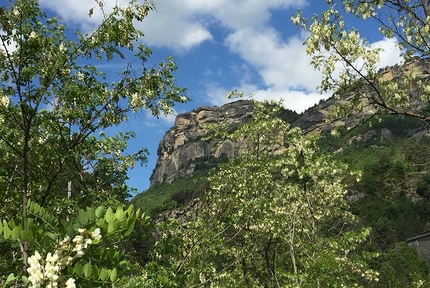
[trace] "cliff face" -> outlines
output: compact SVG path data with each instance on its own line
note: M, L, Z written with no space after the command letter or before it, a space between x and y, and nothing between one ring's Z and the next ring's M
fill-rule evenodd
M354 96L354 92L346 92L341 95L339 102L338 102L332 97L308 109L292 124L301 128L305 132L310 132L323 133L331 130L333 126L345 125L354 126L359 123L358 114L353 114L348 117L348 119L344 119L328 124L324 120L329 114L332 107L338 103L344 103L350 101ZM379 73L385 81L398 81L400 76L412 74L420 75L420 79L427 80L430 78L430 58L421 58L415 57L409 59L401 66L397 66L387 67L379 71ZM420 100L419 93L413 83L410 90L410 109L413 111L417 111L425 107L427 104ZM363 107L365 107L361 113L370 115L374 114L378 107L364 103Z
M229 158L234 157L239 151L239 145L229 140L213 139L202 142L201 138L206 135L208 131L202 127L203 124L216 123L222 123L232 129L238 126L249 117L252 112L253 108L252 102L247 100L241 100L218 107L214 107L202 106L190 112L180 114L177 116L173 127L167 131L160 143L157 152L158 157L154 171L150 179L151 185L160 182L166 182L170 183L177 179L191 174L195 171L196 165L196 161L225 156Z
M218 107L210 107L206 106L200 107L190 112L184 113L177 116L173 127L167 131L160 143L157 151L158 157L156 166L150 179L151 185L161 181L170 183L179 178L190 175L199 168L199 161L209 160L213 161L222 157L230 158L236 156L240 148L239 144L229 140L213 139L205 141L201 139L208 131L201 126L206 123L220 123L232 128L239 126L242 122L249 118L253 109L252 102L247 100L241 100ZM329 132L333 126L358 123L356 115L352 115L347 119L343 119L329 124L324 121L329 114L332 107L336 104L336 100L332 97L310 108L291 124L301 128L304 132L321 133ZM424 79L428 77L430 68L430 59L411 58L402 66L389 67L379 71L386 81L394 81L401 75L412 73L423 75ZM423 108L423 102L419 100L417 92L411 89L411 109L418 109ZM354 95L351 91L342 95L339 101L344 102L350 100ZM374 114L376 107L369 105L363 105L367 107L362 113ZM388 129L383 135L374 137L386 137L391 133ZM428 133L428 129L423 132L421 128L413 134L421 133Z

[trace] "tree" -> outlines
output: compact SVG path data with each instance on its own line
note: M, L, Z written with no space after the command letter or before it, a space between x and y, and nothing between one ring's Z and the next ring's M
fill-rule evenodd
M8 222L12 219L23 224L28 216L28 200L38 203L62 219L75 214L79 208L123 202L130 191L125 183L127 171L137 163L146 162L146 150L142 149L134 153L126 154L127 140L134 136L134 132L122 132L117 135L107 135L103 131L127 120L130 113L149 109L154 116L170 113L175 102L185 102L184 90L175 85L173 74L177 67L170 58L151 68L144 66L153 51L138 42L144 34L133 25L137 21L142 21L153 8L152 3L132 1L125 7L115 6L110 14L104 11L103 1L98 1L88 14L103 13L103 19L97 29L90 33L77 31L71 36L66 27L57 17L49 17L40 7L37 0L15 0L0 9L1 46L0 53L0 183L2 207L0 211L0 218ZM134 55L137 64L126 63L124 71L118 71L118 82L109 83L106 74L97 69L98 62L124 58L127 53ZM18 240L25 272L28 265L29 252L34 252L30 241ZM70 180L77 189L80 196L67 201L67 184ZM44 227L51 230L56 227Z
M349 174L346 166L318 152L317 135L305 135L297 128L293 128L279 118L279 106L255 102L252 118L231 134L217 126L213 126L219 137L227 137L243 145L238 157L220 165L219 169L210 177L208 190L200 198L201 202L197 206L197 218L184 223L186 229L171 223L165 223L159 229L160 238L154 249L154 261L146 266L147 283L155 283L154 287L191 287L200 286L223 287L334 287L360 285L377 280L378 273L368 268L365 259L357 249L366 239L371 230L358 227L357 218L352 215L344 198L346 192L344 181L349 177L358 177L358 174Z
M26 286L30 283L31 287L37 288L42 287L64 287L110 287L130 272L133 265L121 250L121 244L133 231L134 226L137 221L143 224L147 223L148 218L138 210L136 212L131 204L125 211L121 206L115 210L102 206L80 209L77 217L67 221L59 219L48 210L29 200L27 210L28 216L19 223L12 220L0 222L0 235L7 239L16 240L20 243L27 241L32 249L32 254L28 259L28 266L26 270L28 277L24 275L20 277L14 273L10 273L5 281L6 285L11 282L16 286L22 284Z
M429 57L430 24L429 1L421 0L396 0L392 1L376 0L327 0L328 9L319 15L315 15L310 19L303 17L302 11L291 18L294 23L310 33L305 42L307 54L312 56L312 64L314 68L322 71L323 77L320 88L321 91L335 91L334 97L338 99L342 93L348 93L348 103L343 103L333 110L332 117L341 117L349 115L353 112L363 112L366 107L366 113L361 117L366 120L378 114L401 114L429 121L429 115L419 113L430 98L430 84L426 66L428 62L425 58ZM405 61L402 66L396 67L390 71L378 71L377 66L381 49L375 48L363 37L357 29L351 29L338 7L343 7L344 12L366 21L376 20L381 35L388 38L396 38L400 49ZM374 25L375 21L369 24Z

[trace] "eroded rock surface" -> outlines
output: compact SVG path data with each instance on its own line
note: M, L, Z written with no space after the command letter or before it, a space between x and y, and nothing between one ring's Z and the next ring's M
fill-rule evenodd
M179 114L176 118L174 126L168 130L162 140L160 141L157 153L158 155L156 166L150 179L151 185L160 182L166 182L170 183L179 178L187 176L193 173L196 167L195 161L201 159L218 158L223 155L229 158L234 157L239 152L240 145L229 140L215 139L204 141L201 138L209 133L203 126L210 123L219 123L228 126L230 130L236 128L244 121L249 118L253 108L252 102L247 100L240 100L217 107L202 106L190 112Z

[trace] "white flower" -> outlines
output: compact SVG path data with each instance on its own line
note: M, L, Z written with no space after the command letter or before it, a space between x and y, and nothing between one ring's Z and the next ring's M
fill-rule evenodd
M60 241L59 245L62 249L66 249L68 244L69 244L70 240L71 240L69 236L67 236L61 241Z
M73 260L73 257L69 256L68 257L63 259L65 259L64 263L65 261L65 265L66 265L70 264Z
M29 275L28 279L32 284L33 287L39 287L43 280L43 275L41 271L40 270L30 271L28 270L30 277Z
M46 261L52 263L54 263L58 261L59 257L57 253L57 250L52 256L51 252L48 253L46 257Z
M79 72L78 71L76 75L77 75L78 82L79 81L83 82L85 80L84 75L83 73Z
M102 238L100 228L96 228L91 234L92 238L97 241L101 239Z
M92 35L90 39L91 43L91 44L95 44L97 41L97 37L94 35Z
M72 251L74 251L79 252L83 250L84 248L83 244L79 243L77 244L76 244Z
M33 39L37 37L37 36L36 32L32 31L29 36L30 39Z
M63 70L62 68L60 72L66 75L69 75L71 71L69 68L64 68Z
M83 242L84 239L82 235L78 235L74 237L72 241L73 242L77 244L78 245Z
M85 249L89 246L88 245L92 244L92 240L88 238L86 239L85 240L83 246L84 250Z
M291 21L292 21L294 25L296 25L300 24L301 19L301 15L299 14L295 15L297 16L293 16L291 17Z
M137 93L133 93L130 98L130 104L133 108L133 112L134 110L135 114L138 110L140 105L140 98L138 94Z
M41 256L38 251L35 251L35 254L29 258L28 263L31 265L33 262L34 264L38 263L41 258Z
M75 279L71 278L69 278L66 283L66 288L76 288L75 281Z
M59 48L61 52L65 52L67 49L64 43L62 42L59 46Z
M4 106L5 107L9 106L10 102L10 98L7 96L3 94L4 95L0 95L0 106Z
M28 280L32 283L32 286L37 287L39 287L42 282L44 277L42 271L42 267L39 261L40 259L41 261L41 256L38 251L35 251L35 254L30 257L29 257L28 261L29 267L26 269L29 274Z

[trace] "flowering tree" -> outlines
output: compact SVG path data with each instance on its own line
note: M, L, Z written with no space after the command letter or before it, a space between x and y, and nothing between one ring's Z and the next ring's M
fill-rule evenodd
M95 1L96 6L89 11L89 17L96 13L103 13L103 20L93 32L76 31L71 37L64 23L55 17L50 17L40 8L38 0L15 0L0 9L0 123L0 195L1 201L0 216L10 227L13 218L18 223L27 223L29 200L40 204L60 219L73 218L79 207L94 206L105 204L117 204L125 199L130 191L125 183L127 171L137 163L146 162L146 150L142 149L134 153L126 154L127 140L134 136L134 132L122 132L111 137L102 132L127 120L130 113L149 109L154 116L170 113L175 102L185 102L184 90L175 86L173 73L177 68L171 58L159 63L159 67L146 68L145 64L152 51L138 42L143 35L134 25L136 21L142 21L154 7L148 2L139 3L132 1L125 7L115 6L110 14L104 11L103 1ZM118 81L109 84L106 74L97 69L99 62L125 58L126 53L133 54L139 64L125 64L125 71L117 71ZM34 252L31 239L19 236L17 240L25 271L29 265L28 256ZM16 246L4 244L1 249L2 255L15 255ZM75 197L67 198L67 181L72 181ZM46 225L46 231L57 229Z
M17 240L21 243L27 240L33 252L28 259L28 266L26 270L28 277L24 276L20 277L14 273L9 274L6 283L29 284L33 287L85 287L104 286L108 287L117 282L131 267L129 260L125 259L118 250L119 246L123 239L131 234L136 220L143 224L149 219L131 206L125 211L121 206L114 210L100 206L96 208L79 209L78 217L69 221L60 221L46 209L33 202L28 201L28 215L19 225L12 220L8 222L4 220L0 225L0 234L6 239Z
M365 120L379 113L400 114L419 118L428 121L430 115L422 115L419 111L423 106L416 102L420 101L425 104L430 98L430 84L426 70L427 62L421 65L416 65L417 59L428 57L429 53L430 21L429 2L421 0L396 0L392 1L376 0L326 0L328 9L320 15L315 15L310 19L305 17L301 11L291 18L294 23L309 33L308 37L305 42L307 54L311 55L314 68L322 71L323 77L320 88L321 91L336 91L335 97L339 98L341 93L350 92L351 96L349 102L343 103L333 110L333 117L344 116L354 111L361 112L368 107ZM381 35L388 38L395 38L405 60L404 65L393 72L387 73L379 73L377 66L381 49L372 47L366 39L361 37L360 30L345 28L349 26L338 7L342 7L344 11L366 21L376 20Z
M348 174L346 166L319 152L315 135L303 135L300 129L291 127L277 117L279 106L254 102L253 118L230 135L227 131L219 132L217 136L226 137L243 144L243 149L238 157L225 164L210 178L210 188L203 197L198 207L198 218L188 222L185 230L170 223L164 224L167 229L160 228L160 238L154 249L154 262L147 265L146 270L147 284L155 283L154 287L194 287L199 286L222 287L350 287L378 280L378 273L368 268L357 248L369 235L369 229L358 228L356 218L350 213L344 196L346 192L344 181L347 177L360 177L354 173Z

